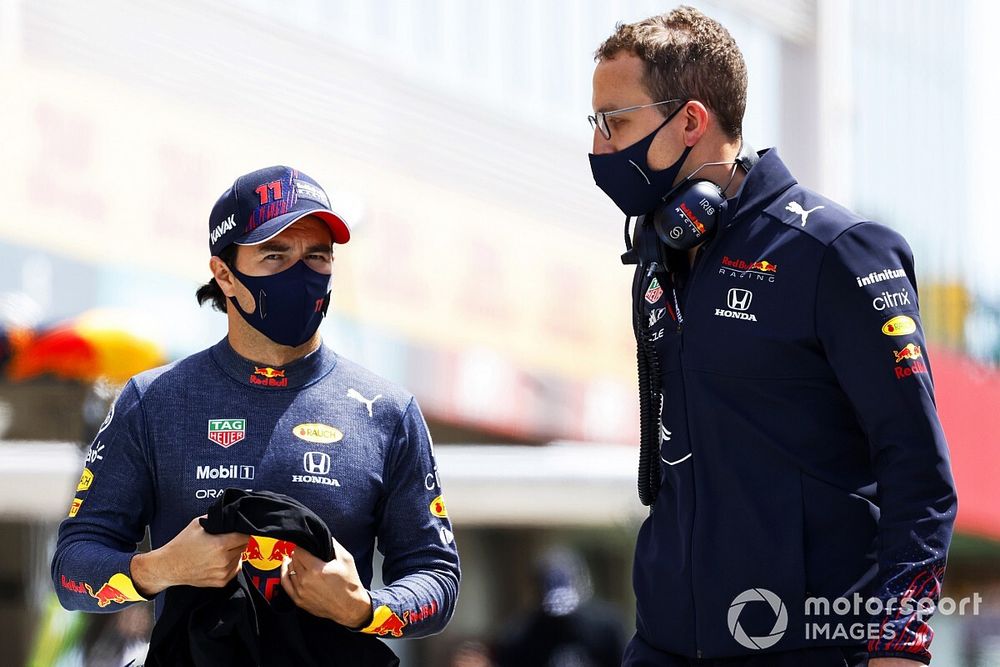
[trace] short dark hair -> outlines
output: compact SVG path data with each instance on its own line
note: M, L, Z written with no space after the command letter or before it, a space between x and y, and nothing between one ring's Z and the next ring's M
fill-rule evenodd
M732 139L742 139L742 122L745 111L747 94L747 70L741 51L730 34L720 23L689 6L681 6L668 13L651 17L632 24L617 23L615 31L595 52L595 61L610 59L622 51L632 52L645 62L644 84L654 101L671 99L696 100L706 105L718 118L721 129Z
M228 299L222 291L214 277L205 284L198 288L196 295L199 305L203 305L206 301L210 301L214 309L220 312L227 312ZM231 244L220 251L218 256L228 267L233 268L235 261L238 248L237 244Z

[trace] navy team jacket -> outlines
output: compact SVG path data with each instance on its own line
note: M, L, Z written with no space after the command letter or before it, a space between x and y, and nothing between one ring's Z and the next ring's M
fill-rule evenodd
M375 542L384 556L382 571L386 586L371 591L374 619L361 631L383 637L419 637L443 631L455 608L460 575L459 558L440 485L430 434L413 395L336 353L326 345L280 369L244 360L224 339L211 348L164 367L138 374L125 386L91 444L68 516L61 524L50 570L59 600L66 609L110 613L144 599L132 581L130 564L147 527L153 549L172 540L192 519L205 514L226 488L280 492L304 504L322 518L337 541L353 556L363 585L371 587ZM296 546L292 541L252 534L242 557L245 576L269 602L280 587L280 565ZM155 616L161 618L166 591L156 597Z
M643 272L636 298L644 334L654 342L662 371L661 490L638 538L634 572L638 636L653 649L694 657L732 656L828 645L866 644L871 656L901 656L928 662L932 631L914 605L888 604L892 598L938 598L957 505L945 437L936 413L931 370L920 319L912 254L903 237L797 184L773 148L750 170L738 198L723 207L717 236L701 248L692 269L682 260L671 274ZM831 611L836 597L853 600L856 592L862 599L846 616ZM864 609L868 595L887 603L884 608L870 616ZM828 613L817 598L832 603Z

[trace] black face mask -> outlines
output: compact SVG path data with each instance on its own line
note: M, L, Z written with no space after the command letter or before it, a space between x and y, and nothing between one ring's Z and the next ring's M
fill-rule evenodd
M326 314L330 298L331 275L317 272L308 267L301 259L291 267L279 273L265 276L248 276L231 267L231 271L247 289L255 301L255 310L251 313L245 312L234 296L229 298L237 310L249 324L275 343L295 347L309 340L316 331Z
M636 216L648 213L657 207L663 198L671 189L692 147L686 147L677 161L663 170L654 171L649 167L647 158L649 149L656 135L686 104L682 104L679 108L667 116L663 123L644 138L615 153L589 156L595 182L627 216Z

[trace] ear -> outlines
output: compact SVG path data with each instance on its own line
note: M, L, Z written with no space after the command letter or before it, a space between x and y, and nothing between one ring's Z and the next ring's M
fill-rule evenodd
M692 146L696 144L707 131L712 117L711 113L704 104L696 100L691 100L686 106L682 113L685 121L684 130L684 140L686 146Z
M210 257L209 267L220 289L226 297L231 297L236 295L236 278L226 264L217 256Z

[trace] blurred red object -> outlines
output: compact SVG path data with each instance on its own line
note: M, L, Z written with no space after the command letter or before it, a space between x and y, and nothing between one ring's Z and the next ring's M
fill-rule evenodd
M166 363L161 346L137 330L138 323L120 311L94 310L68 321L34 333L13 331L8 337L6 368L8 377L16 382L44 375L52 375L60 378L90 382L103 379L120 384L139 372Z

